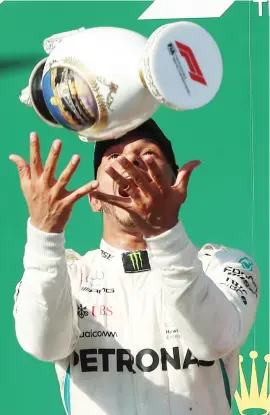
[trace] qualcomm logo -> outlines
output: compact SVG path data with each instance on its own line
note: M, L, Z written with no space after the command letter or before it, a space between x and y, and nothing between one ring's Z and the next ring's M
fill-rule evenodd
M91 331L86 331L81 333L80 338L89 338L98 337L118 337L117 333L115 332L107 331L89 330Z

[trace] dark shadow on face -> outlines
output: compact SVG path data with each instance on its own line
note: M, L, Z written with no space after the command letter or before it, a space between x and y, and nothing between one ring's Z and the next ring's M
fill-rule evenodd
M145 162L147 156L151 155L162 172L162 174L168 177L168 182L171 186L175 181L175 177L171 167L165 156L159 146L151 139L139 136L135 136L130 133L121 139L115 140L115 144L110 146L105 152L98 170L97 178L100 184L99 190L105 193L110 194L119 195L119 187L108 175L105 170L108 166L112 166L121 174L125 173L116 161L118 156L122 155L129 159L131 163L151 180L147 170L147 166ZM104 214L108 216L111 220L116 220L121 226L128 227L134 227L133 221L128 213L124 210L106 203L102 202L102 207Z

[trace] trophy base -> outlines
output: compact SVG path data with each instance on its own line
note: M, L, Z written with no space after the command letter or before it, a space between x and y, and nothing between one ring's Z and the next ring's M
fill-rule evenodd
M141 81L149 90L152 95L162 104L176 110L189 110L202 107L209 103L216 95L220 87L223 75L223 67L222 58L218 47L215 41L207 31L198 25L190 22L178 22L162 26L153 33L147 41L143 56L141 63L140 74Z

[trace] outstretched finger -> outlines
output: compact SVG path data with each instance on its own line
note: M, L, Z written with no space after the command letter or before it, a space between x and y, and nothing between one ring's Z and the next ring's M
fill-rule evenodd
M135 167L133 163L130 162L127 158L122 155L117 158L117 161L122 168L123 168L133 181L138 188L143 192L147 194L151 193L151 186L149 185L149 181L146 174L139 169Z
M111 166L105 170L107 174L111 177L118 186L120 195L121 195L121 192L125 192L128 195L135 199L139 198L139 193L137 188L133 180L127 177L125 177L120 174Z
M199 166L202 163L198 160L194 160L187 163L180 169L175 183L172 187L173 189L177 189L181 191L187 191L187 189L189 181L191 174L195 168Z
M74 155L71 159L71 160L67 166L63 171L59 177L59 178L54 186L54 190L58 193L61 189L65 188L71 179L74 173L78 166L79 165L80 159L79 155Z
M30 135L30 162L31 178L35 178L41 175L43 170L42 166L42 162L40 152L40 144L38 135L34 132L33 131Z
M67 205L71 205L86 195L87 195L97 189L99 185L98 181L94 180L72 192L64 199L64 201L66 204Z
M149 175L152 179L158 188L162 190L166 189L168 186L168 180L166 180L166 176L159 167L155 160L152 156L145 158L145 162L147 166L149 174Z
M62 144L61 140L58 139L54 141L45 164L43 173L43 177L44 181L48 183L54 176L55 174L58 159L59 159L60 152L61 150Z
M9 158L16 166L18 170L20 178L21 184L25 181L30 180L31 176L30 169L30 165L29 167L28 163L21 157L17 155L13 154L9 156Z
M112 195L103 193L103 192L98 191L94 191L92 194L95 198L99 200L115 206L119 207L123 209L130 210L129 208L131 207L132 199L131 197L125 197Z

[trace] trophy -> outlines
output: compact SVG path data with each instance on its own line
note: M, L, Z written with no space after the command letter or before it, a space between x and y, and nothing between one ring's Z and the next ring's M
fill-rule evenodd
M83 28L49 37L42 43L47 56L36 65L31 74L28 86L21 92L20 101L33 108L42 120L53 127L63 127L76 133L82 141L91 142L119 138L145 122L163 105L174 110L188 110L197 109L206 105L214 98L220 87L223 74L222 58L218 46L210 34L199 25L188 22L177 22L161 26L148 38L134 31L115 27L99 27L87 29Z

